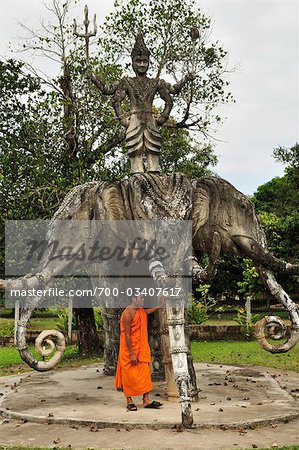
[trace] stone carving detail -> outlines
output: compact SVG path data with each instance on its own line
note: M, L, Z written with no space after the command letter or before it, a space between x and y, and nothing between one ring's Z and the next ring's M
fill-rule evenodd
M170 354L188 353L186 352L188 352L188 348L186 347L178 347L170 349Z
M87 77L100 89L103 94L113 96L112 103L117 117L125 129L125 145L127 149L127 153L131 161L131 174L144 172L153 173L159 173L161 169L159 159L161 148L161 136L159 128L167 122L173 105L173 101L172 96L180 93L184 86L195 78L193 74L189 74L173 86L159 78L149 78L146 76L149 65L150 52L146 46L143 37L142 32L138 32L135 44L131 54L133 69L135 73L136 77L125 77L119 81L110 86L106 84L88 68ZM154 98L158 94L165 104L162 112L159 117L155 118L152 111ZM130 109L129 115L122 107L122 103L125 99L129 99ZM144 160L143 156L147 157L146 167L144 167Z
M176 331L174 336L175 340L179 341L181 338L181 333L178 331Z

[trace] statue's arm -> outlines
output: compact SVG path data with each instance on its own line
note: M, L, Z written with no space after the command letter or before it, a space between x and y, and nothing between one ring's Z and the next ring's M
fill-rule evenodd
M103 83L101 79L90 70L89 69L86 73L87 78L100 89L101 92L105 95L113 95L115 92L117 88L119 83L117 82L115 82L111 85L104 83Z
M114 94L112 102L112 105L115 111L117 117L123 126L127 128L129 124L129 119L124 116L126 116L121 106L122 101L126 98L127 93L124 80L122 80L119 84Z
M168 85L164 80L160 80L158 88L158 91L162 100L164 100L165 104L164 108L161 114L157 120L157 125L162 125L168 120L171 110L173 106L173 100L169 90Z
M183 88L188 82L193 81L196 77L197 76L192 73L188 73L184 78L175 84L173 85L169 85L169 90L171 94L175 94L176 95L180 93Z

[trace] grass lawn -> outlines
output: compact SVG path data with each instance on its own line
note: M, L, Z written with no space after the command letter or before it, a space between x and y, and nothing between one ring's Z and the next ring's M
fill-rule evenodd
M9 375L15 373L31 370L22 360L17 349L14 347L2 347L0 350L0 376ZM68 346L65 351L61 361L57 367L74 367L87 364L97 363L102 361L102 357L98 356L91 357L85 358L80 358L78 355L78 351L76 346ZM40 359L40 358L34 348L34 346L28 346L33 355Z
M289 370L299 372L299 347L298 345L286 354L271 354L262 349L257 342L237 342L239 341L229 342L224 341L214 342L192 342L192 352L195 362L217 363L243 365L257 365ZM16 347L2 347L0 350L0 376L15 373L20 370L26 370L27 366L23 364ZM79 358L76 346L68 346L58 367L72 367L80 365L93 363L102 361L101 357ZM32 345L30 349L35 356L37 355Z
M58 319L54 317L50 318L31 318L28 326L28 330L34 330L55 329L59 329L57 325ZM10 318L0 318L0 336L13 335L14 323L14 319Z
M259 344L255 341L246 342L242 341L233 341L229 342L225 341L212 342L202 341L192 342L192 353L195 362L204 362L243 365L257 365L281 369L285 369L299 372L299 345L296 346L286 354L271 354L262 349Z

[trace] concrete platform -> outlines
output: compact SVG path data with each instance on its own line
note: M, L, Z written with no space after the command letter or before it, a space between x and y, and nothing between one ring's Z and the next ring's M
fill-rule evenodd
M37 423L54 424L64 424L74 427L87 425L98 428L113 427L117 429L158 429L180 427L181 421L180 402L167 401L165 383L155 383L152 398L163 402L163 407L158 410L150 410L142 408L141 397L134 399L138 408L138 412L126 412L125 401L122 393L116 391L113 385L113 377L107 377L102 374L102 364L41 373L31 372L18 376L0 377L0 414L3 418L14 419ZM299 418L299 374L282 372L264 368L227 366L214 364L195 364L198 386L201 390L199 403L192 403L195 427L199 429L243 429L289 421Z

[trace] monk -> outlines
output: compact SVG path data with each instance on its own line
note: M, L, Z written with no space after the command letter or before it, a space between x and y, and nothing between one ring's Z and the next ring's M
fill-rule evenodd
M141 295L137 296L132 296L132 301L122 314L120 321L120 347L116 374L115 383L115 388L123 390L127 403L127 411L137 411L137 408L132 399L135 396L143 395L143 404L144 408L152 408L157 409L163 404L156 401L150 401L149 397L149 393L152 389L150 368L151 356L147 329L148 319L148 315L156 311L158 307L146 309L143 308L144 300L144 296Z

